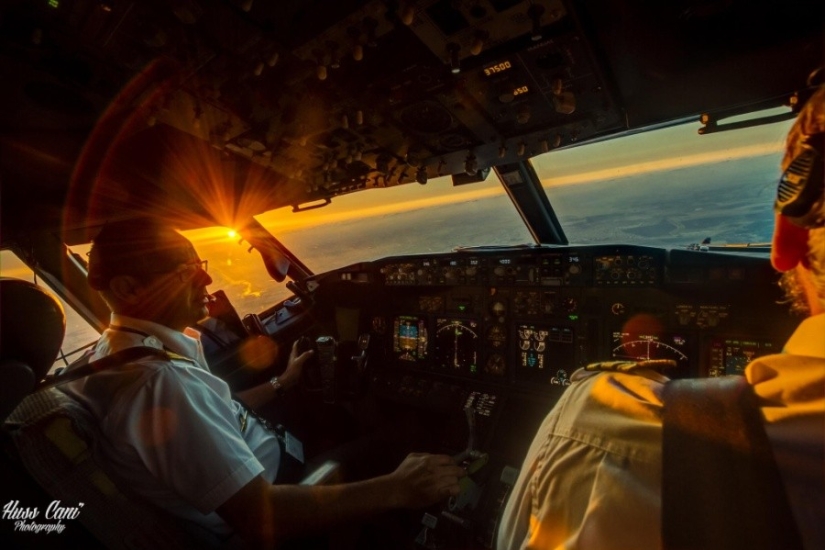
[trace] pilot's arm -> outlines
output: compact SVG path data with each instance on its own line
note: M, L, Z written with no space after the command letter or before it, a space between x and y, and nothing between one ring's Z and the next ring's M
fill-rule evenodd
M292 485L271 485L260 474L218 508L217 512L250 546L270 548L291 537L322 532L336 526L363 519L392 509L425 507L457 494L459 490L458 479L464 472L446 455L411 454L390 474L351 484L316 486Z

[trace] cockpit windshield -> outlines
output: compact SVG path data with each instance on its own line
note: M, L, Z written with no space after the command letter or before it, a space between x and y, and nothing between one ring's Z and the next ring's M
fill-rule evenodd
M664 247L684 247L710 238L713 244L750 244L770 242L773 223L771 196L775 193L784 141L792 121L784 122L698 136L699 123L690 123L544 155L533 159L533 164L569 241L574 244L628 243Z
M769 198L775 191L783 142L791 121L699 136L695 122L588 145L544 154L531 160L570 244L630 244L682 248L710 239L713 245L765 243L770 240L773 216ZM492 171L484 182L454 187L449 177L436 178L425 185L412 184L341 196L322 208L295 213L286 207L257 216L258 221L315 273L363 261L404 254L448 252L458 247L532 245L535 241ZM209 259L215 288L223 289L241 314L261 311L292 294L284 285L273 281L262 268L259 256L226 227L185 232L203 257Z

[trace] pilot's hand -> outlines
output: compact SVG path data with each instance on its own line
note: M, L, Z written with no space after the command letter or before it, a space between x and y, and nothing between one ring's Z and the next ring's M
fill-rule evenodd
M287 366L284 372L279 377L279 381L285 389L292 387L300 381L302 371L305 364L314 354L314 350L308 350L299 354L297 339L293 344Z
M418 508L425 507L459 494L459 479L465 475L464 470L453 462L449 456L417 453L412 453L407 456L394 472L390 475L396 483L396 489L393 496L398 499L397 506L405 508Z

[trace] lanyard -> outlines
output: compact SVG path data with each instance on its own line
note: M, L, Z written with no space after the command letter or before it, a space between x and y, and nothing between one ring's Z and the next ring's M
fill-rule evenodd
M152 335L145 332L135 329L128 327L121 326L113 324L109 326L109 329L117 331L134 333L140 335L144 337L148 337Z

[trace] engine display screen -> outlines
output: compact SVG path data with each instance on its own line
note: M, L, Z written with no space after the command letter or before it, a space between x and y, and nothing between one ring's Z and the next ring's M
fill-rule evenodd
M476 374L478 370L479 328L477 321L468 319L438 318L436 322L435 351L435 360L438 367L455 372Z
M426 323L426 319L416 316L397 316L394 321L393 334L393 351L397 354L397 358L400 360L413 362L427 358L428 337Z
M711 349L709 376L740 375L744 374L745 367L752 361L761 356L778 352L780 347L769 341L751 338L728 338L724 339L717 339L712 342Z
M519 368L519 376L534 380L546 382L556 385L569 385L569 376L572 372L575 363L574 346L574 332L571 327L557 326L542 326L521 324L517 326L518 350L517 364Z

